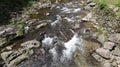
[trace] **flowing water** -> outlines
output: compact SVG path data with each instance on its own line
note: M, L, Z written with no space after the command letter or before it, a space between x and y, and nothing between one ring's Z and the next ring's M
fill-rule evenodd
M83 25L83 22L81 22L81 18L86 15L87 10L86 12L85 9L83 12L83 6L85 6L81 4L81 0L62 0L57 2L57 0L51 0L51 6L44 8L38 10L38 14L31 16L31 19L40 19L41 22L47 22L48 24L48 26L47 27L42 29L42 31L44 31L45 32L44 39L41 41L42 45L41 47L34 49L34 51L35 53L26 61L20 64L19 67L100 67L99 63L91 56L90 56L88 52L86 52L87 50L89 51L86 47L84 41L82 33L84 34L85 33L85 29ZM38 36L39 32L37 33L33 33L34 36L32 36L33 38ZM45 53L43 55L41 49L44 49L45 51ZM41 31L41 29L39 30Z

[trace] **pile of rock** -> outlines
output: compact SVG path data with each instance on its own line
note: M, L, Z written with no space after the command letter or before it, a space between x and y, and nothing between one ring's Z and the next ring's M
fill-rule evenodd
M13 50L9 51L8 51L1 53L1 56L7 66L8 67L14 67L24 60L28 58L28 57L34 53L32 48L35 48L36 46L36 48L40 46L40 42L36 40L30 40L32 41L28 41L26 42L21 44L22 48L20 48L16 51Z
M4 45L10 41L10 40L14 39L17 35L16 29L12 27L6 26L1 26L0 29L0 47L6 46Z
M109 35L111 36L107 39L109 40L103 44L103 47L96 49L96 52L91 55L96 59L96 60L101 62L103 65L103 67L120 67L120 33L116 33L116 34Z

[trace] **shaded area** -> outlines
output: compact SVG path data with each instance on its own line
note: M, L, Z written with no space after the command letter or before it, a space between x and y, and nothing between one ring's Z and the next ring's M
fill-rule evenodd
M11 23L9 21L11 18L10 14L15 12L16 13L20 13L21 9L22 11L24 6L25 7L30 6L30 1L38 1L36 0L0 0L0 25L5 24Z

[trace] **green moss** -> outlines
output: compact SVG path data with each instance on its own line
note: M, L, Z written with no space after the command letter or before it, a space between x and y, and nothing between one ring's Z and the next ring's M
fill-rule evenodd
M120 10L116 12L116 14L119 18L120 17Z
M97 34L96 36L98 39L99 35L103 34L103 28L101 24L97 30Z
M23 22L19 24L19 27L17 36L19 36L19 37L24 35L24 31L26 31L24 29L25 23Z
M94 2L99 3L103 3L107 4L116 5L120 0L93 0Z

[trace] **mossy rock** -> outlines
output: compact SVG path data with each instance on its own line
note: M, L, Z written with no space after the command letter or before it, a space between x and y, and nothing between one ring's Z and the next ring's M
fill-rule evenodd
M25 30L24 29L25 23L21 23L19 26L18 33L17 32L17 37L19 37L24 36Z

